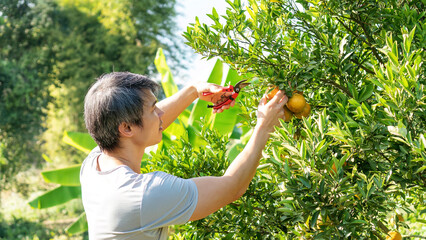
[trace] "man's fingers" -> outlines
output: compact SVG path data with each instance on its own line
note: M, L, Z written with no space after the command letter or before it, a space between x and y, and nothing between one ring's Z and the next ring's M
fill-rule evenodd
M222 91L223 87L222 87L218 85L211 85L210 88L210 92L215 93L223 92Z
M280 100L280 102L278 102L284 106L288 101L288 96L284 95Z
M260 99L259 104L260 105L265 105L267 102L267 96L265 95Z
M278 104L278 107L282 108L287 102L288 101L288 97L286 96L284 91L280 90L276 93L276 94L269 102L269 104Z
M218 109L213 109L213 113L220 113L227 109L228 109L234 106L235 104L235 100L234 100L229 104L225 105Z
M272 102L276 102L276 103L280 102L283 97L284 97L285 93L284 91L280 90L279 90L271 100Z

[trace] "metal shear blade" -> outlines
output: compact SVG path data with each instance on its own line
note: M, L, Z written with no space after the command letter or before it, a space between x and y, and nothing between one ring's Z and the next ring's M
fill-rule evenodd
M247 79L243 79L245 80L242 80L236 83L234 87L234 92L239 93L241 89L251 84L247 82Z

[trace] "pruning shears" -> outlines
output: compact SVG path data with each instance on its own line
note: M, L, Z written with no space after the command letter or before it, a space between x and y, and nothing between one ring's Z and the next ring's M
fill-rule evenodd
M251 84L246 82L248 81L246 80L241 80L234 85L236 86L229 85L228 87L224 87L222 88L222 92L232 92L234 93L230 96L224 101L218 104L213 105L209 105L207 106L208 108L219 109L223 106L229 104L238 97L240 90L245 87ZM214 93L208 92L203 92L203 96L205 96L213 94Z

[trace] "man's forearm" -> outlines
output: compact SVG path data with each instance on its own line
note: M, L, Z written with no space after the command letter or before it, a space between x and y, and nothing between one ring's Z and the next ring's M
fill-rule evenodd
M242 195L246 190L255 174L265 145L269 137L269 131L266 130L259 127L255 127L253 134L244 149L231 164L228 168L224 175L232 178L232 184L235 186L236 190L235 192L238 197Z
M163 125L164 130L185 110L198 96L197 89L192 85L186 87L182 89L177 93L172 96L161 101L156 105L165 113L162 117Z

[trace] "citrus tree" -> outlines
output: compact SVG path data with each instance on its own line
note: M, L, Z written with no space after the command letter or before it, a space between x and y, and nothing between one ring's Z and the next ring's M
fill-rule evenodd
M311 109L307 114L297 116L298 110L290 111L297 117L286 118L276 130L265 150L259 172L243 198L204 220L187 225L174 237L183 239L200 236L215 238L246 239L253 236L275 239L391 239L401 239L401 233L408 232L407 216L415 216L413 220L423 224L426 211L426 168L425 135L426 115L425 64L426 30L425 1L334 1L250 0L246 2L230 1L225 15L221 16L213 9L210 24L200 23L197 18L184 34L188 45L206 58L218 57L228 64L240 74L252 74L252 90L240 103L244 106L240 114L244 126L252 126L255 122L255 109L262 94L268 89L283 89L303 107L309 105ZM409 234L425 235L421 227ZM184 152L189 146L183 142L180 149Z

